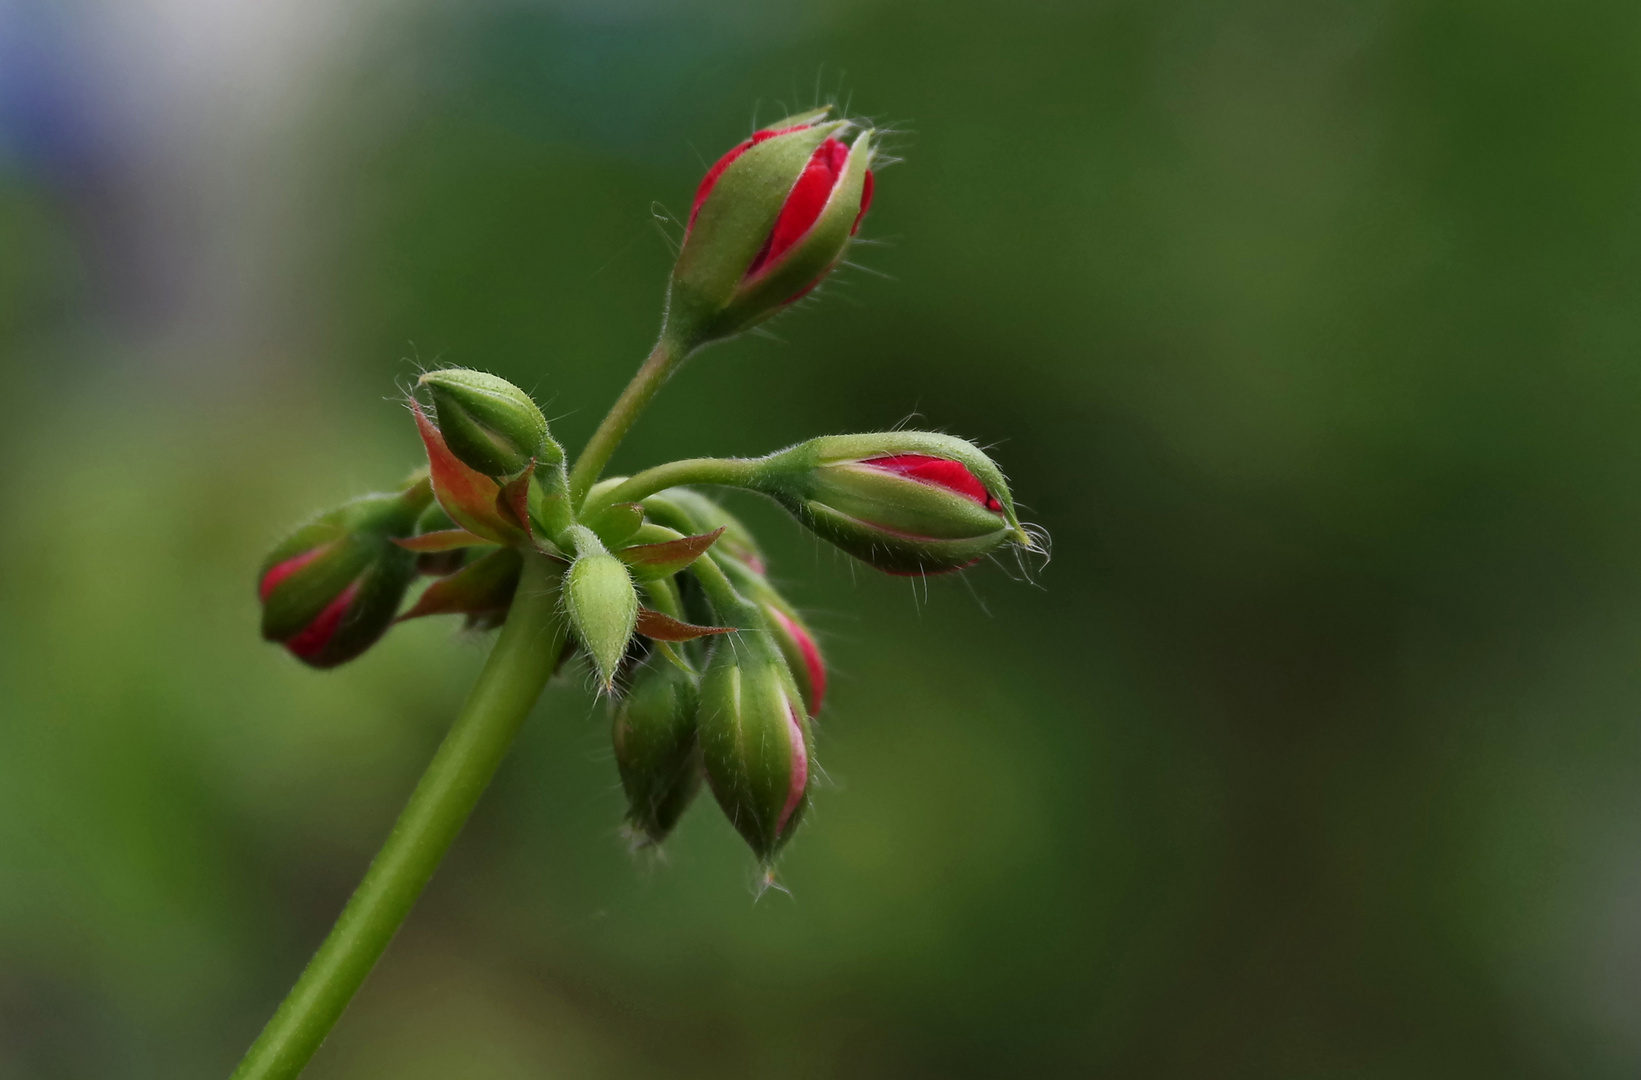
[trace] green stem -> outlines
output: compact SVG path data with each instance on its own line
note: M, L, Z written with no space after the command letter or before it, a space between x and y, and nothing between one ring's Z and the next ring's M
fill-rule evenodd
M710 553L699 558L690 564L689 569L703 588L718 617L727 624L734 625L733 619L743 624L742 629L762 629L763 620L757 606L741 595Z
M602 421L570 472L570 499L572 507L579 507L587 492L598 479L623 438L664 382L677 362L688 352L664 332L653 350Z
M491 779L558 662L567 636L559 602L561 567L544 556L527 552L517 596L497 641L458 718L437 751L364 878L300 978L233 1074L233 1080L287 1080L298 1075L321 1044L404 920Z
M636 502L665 489L679 485L710 484L730 486L746 486L755 476L759 463L757 459L711 458L696 458L674 461L645 470L626 480L599 498L600 505L614 505L625 502Z

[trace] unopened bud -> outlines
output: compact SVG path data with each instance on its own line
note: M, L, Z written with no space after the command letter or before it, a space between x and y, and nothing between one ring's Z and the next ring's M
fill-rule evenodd
M817 438L764 459L753 486L777 499L815 533L870 565L894 574L933 574L964 568L1010 541L1030 546L1031 541L1018 522L1006 481L993 461L971 443L939 433L892 432Z
M469 369L451 368L424 373L417 384L428 389L433 402L439 430L453 455L471 468L490 477L514 476L523 471L533 460L554 466L563 460L562 449L551 439L546 419L532 399L514 384L493 375Z
M626 565L603 548L594 534L583 526L573 526L579 553L566 576L563 595L571 625L597 671L600 681L607 690L613 686L615 674L635 630L639 604L636 589Z
M393 538L410 535L426 500L401 494L364 496L301 526L266 559L258 578L262 633L265 639L283 644L292 654L313 667L330 668L358 656L385 634L416 571L416 555L392 543Z
M704 177L695 196L683 246L674 271L669 302L669 321L680 336L696 344L745 331L806 294L840 261L872 198L873 133L861 132L850 147L839 139L853 126L847 121L825 121L826 108L784 119L754 134L719 160Z
M647 663L637 669L627 693L611 700L613 750L629 807L626 821L633 833L652 843L659 843L670 833L699 790L702 768L696 729L699 692L693 679L674 664L654 654Z
M818 716L823 703L827 682L827 673L823 657L813 633L795 609L770 586L756 591L757 601L763 609L771 632L789 667L810 716Z
M709 782L723 811L760 859L767 863L792 836L807 806L812 753L808 722L798 690L781 654L764 633L750 632L718 643L702 679L699 737Z

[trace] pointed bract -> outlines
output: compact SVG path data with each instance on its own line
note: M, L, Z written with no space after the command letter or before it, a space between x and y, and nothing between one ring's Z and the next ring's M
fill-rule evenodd
M455 524L491 542L509 545L523 545L530 542L510 515L503 517L497 508L501 488L494 479L468 466L452 453L437 426L426 416L419 403L411 400L410 405L428 456L433 494Z

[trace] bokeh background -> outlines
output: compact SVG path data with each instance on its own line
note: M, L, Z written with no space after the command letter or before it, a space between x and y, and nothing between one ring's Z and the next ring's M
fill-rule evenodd
M857 263L773 332L708 351L678 376L620 454L625 469L693 453L758 453L813 434L886 426L910 417L994 446L1055 556L1029 583L997 566L923 587L852 568L763 507L745 504L838 669L819 744L827 782L773 892L754 900L752 859L706 800L657 864L626 853L603 715L579 674L556 683L414 917L312 1068L312 1077L1634 1077L1641 1069L1641 5L1480 0L1102 0L998 4L953 0L450 0L414 3L0 0L0 1078L226 1076L340 908L472 679L486 646L437 620L406 626L353 666L317 675L257 639L253 568L285 527L318 508L399 479L419 451L395 393L421 363L480 365L536 390L567 444L580 443L653 339L674 226L704 165L763 120L835 95L897 132Z

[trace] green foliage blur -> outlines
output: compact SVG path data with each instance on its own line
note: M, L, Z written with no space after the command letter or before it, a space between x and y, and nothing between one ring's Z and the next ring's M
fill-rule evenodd
M773 891L755 900L753 860L705 798L659 860L628 855L604 714L580 670L556 682L423 902L309 1073L339 1078L1629 1077L1641 1071L1641 5L1437 0L626 2L369 5L288 123L248 106L179 175L208 174L233 153L256 165L215 179L240 201L161 216L142 173L43 170L0 156L0 1079L225 1077L340 909L463 695L486 645L437 619L402 627L358 663L320 675L257 639L253 576L263 552L304 515L401 478L419 452L395 389L433 363L485 367L534 391L567 447L579 447L653 340L673 239L704 165L763 121L835 94L893 133L857 264L765 334L706 351L677 376L619 454L624 472L679 455L761 453L813 435L916 422L992 445L1029 517L1053 534L1054 560L914 584L852 567L758 503L742 503L837 669L817 745L824 780ZM219 239L262 222L245 301L164 307L166 274L200 272Z

